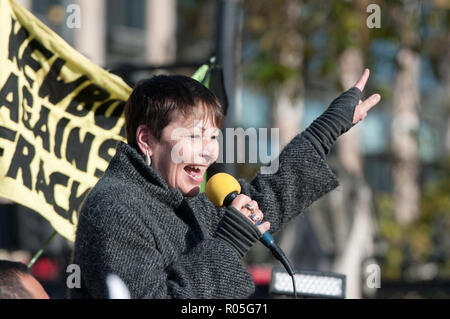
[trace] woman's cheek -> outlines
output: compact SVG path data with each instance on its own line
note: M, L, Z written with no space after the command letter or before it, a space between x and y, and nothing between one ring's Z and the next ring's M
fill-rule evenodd
M210 165L215 162L216 162L219 156L219 147L217 146L218 147L214 147L212 151L210 153L210 157L211 157L209 165Z
M214 161L216 161L217 160L219 155L220 149L219 141L216 138L214 148Z
M196 148L195 147L192 142L187 139L182 139L172 146L171 154L171 158L173 162L177 164L186 163L193 163L194 161L194 157L195 153L192 151Z
M219 155L219 144L218 140L213 140L209 142L208 143L205 148L204 153L205 154L210 158L210 163L208 164L211 164L216 161Z

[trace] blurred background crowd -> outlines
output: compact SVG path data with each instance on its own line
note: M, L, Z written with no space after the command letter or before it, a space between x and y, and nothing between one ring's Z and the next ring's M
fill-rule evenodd
M352 298L450 298L450 0L395 0L391 1L359 0L349 1L273 0L22 0L18 1L80 52L97 64L121 76L131 86L140 79L162 73L191 74L214 55L222 68L229 105L224 127L259 128L279 128L280 140L267 143L278 143L280 149L324 111L336 96L353 85L367 66L372 72L365 90L368 94L379 92L383 100L369 114L367 118L339 139L326 160L338 176L341 186L319 200L275 237L298 269L335 272L347 275L346 296ZM27 262L54 231L38 213L3 199L0 206L0 258ZM31 272L42 282L51 298L65 298L66 266L70 263L72 243L57 235L33 267ZM279 265L261 244L257 244L244 259L258 287L256 297L267 297L272 267ZM258 170L259 164L227 163L221 168L236 176L250 179ZM68 27L68 6L74 3L81 9L81 28ZM377 288L367 284L374 269L379 271L381 281ZM248 156L249 147L241 150Z

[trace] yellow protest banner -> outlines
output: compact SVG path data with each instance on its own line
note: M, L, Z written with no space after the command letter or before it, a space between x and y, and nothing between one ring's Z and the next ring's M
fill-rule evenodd
M0 195L37 211L64 237L74 241L77 221L77 209L86 195L106 169L109 161L114 155L117 141L124 140L124 127L123 108L132 90L123 80L94 64L70 46L29 12L12 0L0 0L0 185Z

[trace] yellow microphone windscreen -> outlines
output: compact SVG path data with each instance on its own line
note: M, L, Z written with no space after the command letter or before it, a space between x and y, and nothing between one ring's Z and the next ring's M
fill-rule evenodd
M208 181L206 185L205 191L208 198L213 204L220 207L223 206L223 203L226 196L235 191L239 194L241 191L241 187L239 183L232 175L225 173L217 173L211 177Z

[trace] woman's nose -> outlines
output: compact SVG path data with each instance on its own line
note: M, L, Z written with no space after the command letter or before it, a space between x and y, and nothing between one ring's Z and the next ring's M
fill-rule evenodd
M213 140L204 140L203 146L202 149L202 155L203 159L207 161L208 163L213 162L216 160L218 152L218 145L217 141Z

